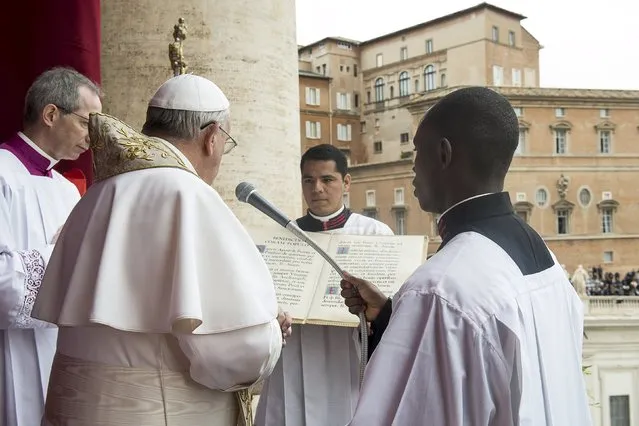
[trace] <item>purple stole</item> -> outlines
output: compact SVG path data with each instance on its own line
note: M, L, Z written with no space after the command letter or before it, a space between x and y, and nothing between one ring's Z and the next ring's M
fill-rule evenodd
M7 150L17 157L20 161L27 169L32 176L43 176L52 177L52 173L50 167L50 161L44 157L23 140L17 133L14 137L0 145L0 149Z

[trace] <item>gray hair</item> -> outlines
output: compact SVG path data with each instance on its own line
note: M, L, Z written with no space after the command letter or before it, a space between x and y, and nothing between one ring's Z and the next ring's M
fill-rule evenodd
M223 127L229 118L229 109L216 112L202 112L182 110L173 110L150 106L147 108L146 121L142 129L142 133L149 135L154 134L186 140L190 140L194 139L199 135L201 126L208 123L215 122Z
M71 68L61 67L55 67L43 73L36 79L27 92L25 99L25 104L23 118L25 124L33 124L37 121L45 106L51 104L55 105L65 113L74 112L80 107L80 101L79 88L84 86L94 92L97 96L101 96L101 91L98 85L82 74Z

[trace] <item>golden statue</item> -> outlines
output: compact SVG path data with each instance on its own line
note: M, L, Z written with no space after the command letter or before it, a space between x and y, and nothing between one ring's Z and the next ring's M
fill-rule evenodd
M186 39L188 30L184 18L179 18L178 24L174 25L174 29L173 34L174 42L169 44L169 59L175 76L185 74L187 69L187 64L184 59L182 42Z

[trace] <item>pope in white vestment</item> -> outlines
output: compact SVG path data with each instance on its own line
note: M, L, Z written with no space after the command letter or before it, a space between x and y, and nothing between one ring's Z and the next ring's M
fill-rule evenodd
M287 344L275 369L264 385L260 395L255 421L257 426L343 426L353 415L359 394L360 378L360 351L359 330L345 327L312 325L294 325L292 336L287 339ZM303 191L307 204L323 213L334 210L328 214L316 215L309 208L308 214L296 220L298 225L304 231L316 232L322 231L355 235L393 235L391 229L380 221L352 212L342 204L342 191L347 191L351 176L346 173L346 159L343 153L332 145L319 145L308 150L302 158L301 165Z
M25 129L0 145L0 424L4 426L29 426L38 425L42 416L51 366L56 349L57 329L54 325L31 318L31 312L54 246L54 240L80 196L76 186L51 168L61 159L75 159L88 148L87 117L89 112L101 110L97 87L85 77L70 69L55 69L43 73L33 84L26 98ZM51 86L59 89L50 92Z
M97 180L74 210L58 241L34 309L34 316L58 324L60 330L43 425L70 426L90 425L203 426L251 425L250 388L271 373L280 355L283 337L272 279L264 261L247 232L214 189L203 179L215 177L226 138L220 129L226 119L180 130L193 138L169 141L140 134L113 117L91 115L90 133ZM171 126L170 117L188 116L197 121L200 113L228 111L228 100L214 83L195 75L181 75L166 82L150 102L146 121ZM200 164L198 172L182 149ZM207 161L214 169L201 168Z

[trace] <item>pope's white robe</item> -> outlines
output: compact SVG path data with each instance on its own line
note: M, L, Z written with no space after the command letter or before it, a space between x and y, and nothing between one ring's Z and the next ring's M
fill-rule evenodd
M294 325L292 336L287 339L287 343L273 373L265 383L260 395L255 420L256 426L343 426L353 415L359 392L360 349L359 330L345 327L310 325ZM356 235L392 235L390 228L381 222L359 214L352 213L343 227L329 232Z
M53 248L51 241L80 197L76 187L54 170L51 177L31 175L25 166L9 151L0 149L0 424L8 426L31 426L39 424L42 415L51 366L56 347L57 329L52 325L31 318L31 311Z
M277 319L278 309L273 283L267 267L249 235L215 190L198 177L186 157L165 141L134 135L133 130L106 116L91 116L90 132L98 176L103 175L99 162L114 159L113 167L122 173L95 183L72 212L53 253L32 316L58 324L60 331L47 399L44 425L236 426L239 407L234 393L264 379L273 369L281 351L282 333ZM127 135L121 146L131 156L125 157L111 154L115 141L94 141L101 128ZM135 143L140 143L141 151L129 150ZM165 161L177 166L167 167Z
M507 193L490 195L462 204L442 217L443 247L412 275L393 298L390 321L367 367L363 385L352 426L426 425L465 426L587 426L591 424L588 401L581 369L582 357L583 306L559 264L538 235L514 214Z

